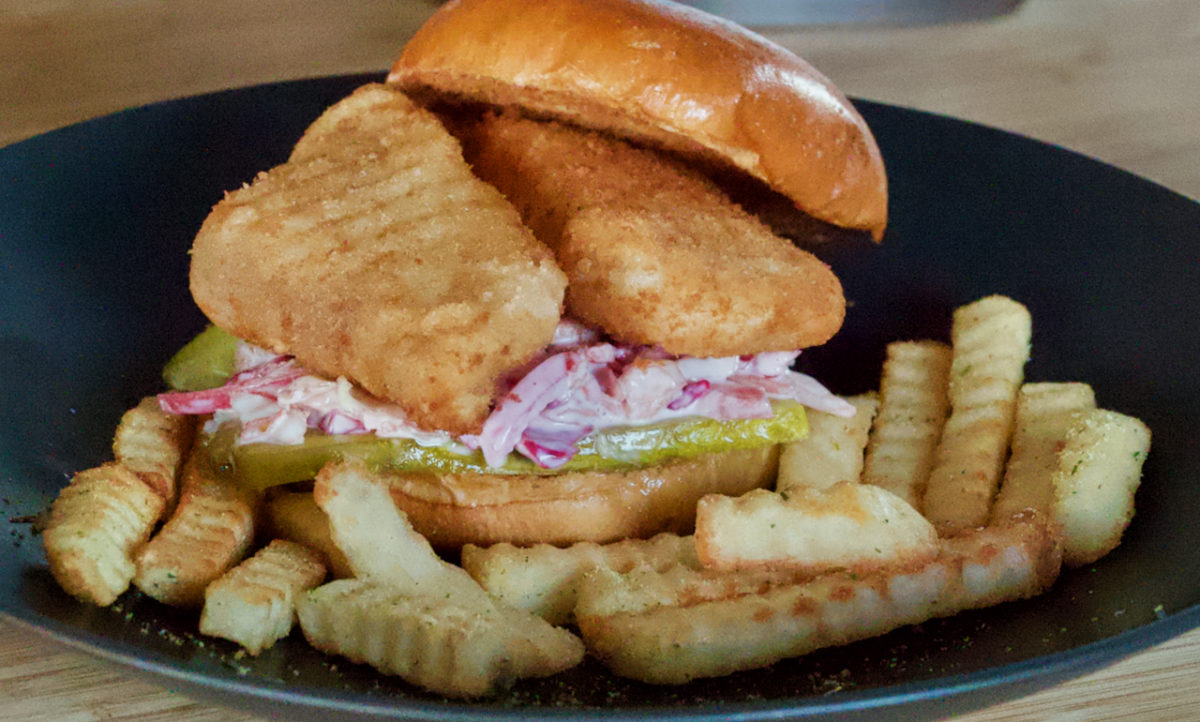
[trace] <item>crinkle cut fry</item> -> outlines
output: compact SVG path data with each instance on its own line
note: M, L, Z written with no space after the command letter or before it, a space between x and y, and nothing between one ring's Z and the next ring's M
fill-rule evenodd
M306 593L297 607L302 630L310 644L321 651L338 654L357 662L369 664L381 672L397 675L413 684L452 697L469 698L490 695L519 678L550 676L582 662L584 648L579 639L566 630L555 628L527 614L523 619L542 623L535 629L517 616L521 614L471 599L421 594L364 579L337 580Z
M703 573L656 574L645 570L624 575L598 570L582 591L575 615L588 649L616 674L650 683L673 684L755 668L820 649L876 636L903 626L1040 594L1055 580L1061 565L1061 549L1045 521L1033 516L1019 516L1003 525L980 529L942 540L942 552L936 560L910 571L857 577L833 575L795 584L758 574L706 579Z
M863 467L862 482L882 487L899 495L920 512L925 488L934 463L934 457L949 408L948 386L952 352L948 345L937 341L900 341L888 344L880 382L879 410L871 430Z
M314 501L328 518L331 538L344 555L355 577L366 578L412 591L427 589L486 598L486 593L462 569L443 560L434 552L428 541L413 528L406 515L397 508L380 478L361 461L348 460L327 464L316 477L313 492ZM382 548L390 553L379 553Z
M523 610L508 607L492 597L462 569L441 559L395 505L383 482L359 460L329 463L317 476L313 497L329 518L331 535L364 586L344 599L332 590L353 588L336 582L310 593L299 609L302 627L313 646L371 664L381 671L399 675L420 686L456 696L474 696L487 693L515 678L547 675L578 664L583 655L583 644L575 635ZM422 651L421 644L442 639L452 646L432 657ZM460 666L483 676L476 688L458 674ZM425 657L441 660L444 671L431 670ZM438 619L450 629L439 632L425 628ZM430 613L430 604L442 611Z
M1094 390L1087 384L1075 382L1040 382L1023 384L1019 392L1010 454L999 491L992 508L992 519L1002 519L1027 509L1046 514L1053 514L1054 492L1052 478L1058 464L1058 457L1075 414L1096 408Z
M199 606L203 601L205 587L239 561L249 549L254 537L257 498L212 469L207 453L198 448L189 457L183 468L180 499L174 513L152 539L137 554L134 582L144 593L164 603L176 606Z
M205 591L205 602L199 624L201 633L235 641L254 656L289 634L295 620L296 599L303 592L321 583L326 575L326 567L320 552L287 540L275 539L253 556L233 568L209 585Z
M1002 296L989 296L954 310L952 329L952 356L949 384L950 411L935 453L935 460L920 507L924 514L944 535L986 524L1003 471L1012 433L1018 393L1030 351L1031 319L1028 310L1016 301Z
M1068 429L1050 482L1053 489L1053 516L1062 526L1065 564L1078 567L1096 561L1119 545L1121 538L1135 511L1134 498L1141 481L1142 468L1151 447L1151 431L1143 422L1134 417L1109 410L1095 409L1078 414Z
M394 587L375 584L367 580L337 580L307 593L298 604L298 617L305 636L313 647L327 653L338 654L358 663L365 663L384 673L396 675L417 686L452 697L477 697L491 693L515 678L506 665L510 654L503 640L487 633L495 626L472 610L427 596L414 596Z
M865 449L872 423L878 408L878 395L874 392L844 398L855 407L855 414L847 418L816 410L807 410L809 432L806 437L783 445L781 449L779 470L775 487L777 492L788 492L794 489L813 488L827 488L843 481L859 482L862 475Z
M699 568L693 537L661 533L649 539L628 539L603 545L590 542L580 542L564 548L542 543L527 548L505 543L484 547L465 545L461 554L461 565L495 598L508 605L531 612L554 624L564 624L570 621L579 588L587 572L599 566L622 572L641 565L661 569L679 564L695 569Z
M135 573L133 554L149 538L164 507L164 501L133 472L119 464L111 463L77 473L52 504L42 539L51 573L62 588L77 599L101 606L107 606L126 590Z
M331 575L336 578L349 578L355 576L348 560L332 539L328 517L317 505L310 491L272 493L264 502L263 515L267 533L274 538L286 539L319 551L323 554Z
M904 500L883 488L842 480L827 488L799 486L785 492L754 490L735 498L712 494L703 497L698 505L694 538L697 554L703 568L718 570L746 568L788 569L816 576L839 569L866 574L881 569L907 566L933 558L937 552L937 533L933 526Z
M114 434L113 451L116 461L135 473L166 501L163 514L170 515L177 501L178 476L194 440L196 428L196 417L188 415L170 414L162 410L155 396L149 396L124 414Z

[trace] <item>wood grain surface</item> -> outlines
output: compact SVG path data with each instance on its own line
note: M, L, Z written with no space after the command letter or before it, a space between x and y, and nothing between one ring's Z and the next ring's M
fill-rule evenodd
M982 122L1061 145L1147 177L1191 197L1200 197L1200 3L1189 0L1029 0L1014 14L984 22L918 27L762 28L764 33L807 58L849 94ZM167 3L156 0L0 0L0 145L84 119L146 103L220 89L280 80L386 69L404 41L433 9L433 3L376 0L342 3L331 0L196 0ZM0 625L0 719L29 720L169 719L182 721L254 719L227 709L201 704L112 663L77 652L4 621ZM1008 703L957 718L961 720L1200 720L1200 629L1144 651L1103 670Z

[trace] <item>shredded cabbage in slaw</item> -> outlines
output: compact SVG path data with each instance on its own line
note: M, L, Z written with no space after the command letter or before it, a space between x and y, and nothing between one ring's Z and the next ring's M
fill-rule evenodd
M576 442L596 431L617 426L641 425L696 415L722 421L771 417L771 400L792 399L810 408L842 416L852 416L855 408L810 377L790 369L800 351L762 353L749 356L714 358L678 357L651 347L626 347L603 340L596 331L566 318L559 325L551 344L533 361L502 380L498 400L479 433L456 438L447 432L423 430L413 424L398 406L375 399L342 378L327 380L309 373L294 360L239 341L236 373L222 387L201 391L159 394L160 407L172 414L213 414L204 430L211 433L229 420L242 425L238 443L300 444L310 428L333 434L372 434L387 438L408 438L421 445L480 451L489 465L498 468L513 451L550 470L562 465L577 453Z

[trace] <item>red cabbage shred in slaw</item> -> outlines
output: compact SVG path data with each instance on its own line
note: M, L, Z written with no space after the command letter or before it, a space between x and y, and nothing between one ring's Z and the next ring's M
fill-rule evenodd
M412 423L398 406L373 398L343 378L332 381L313 375L291 359L239 341L235 374L223 386L208 390L159 394L159 404L167 413L213 415L204 429L209 433L230 420L242 425L237 443L300 444L310 428L333 434L375 434L380 437L411 439L420 445L479 450L490 467L500 467L514 450L545 468L560 467L577 453L576 443L592 432L618 426L643 425L671 419L700 416L722 421L771 417L773 400L793 400L813 409L843 416L853 416L854 406L828 391L815 379L790 369L800 351L770 352L744 356L707 358L673 356L649 346L626 347L603 340L595 331L567 319L560 323L552 343L529 364L502 380L497 403L478 434L453 437L448 432L423 430Z

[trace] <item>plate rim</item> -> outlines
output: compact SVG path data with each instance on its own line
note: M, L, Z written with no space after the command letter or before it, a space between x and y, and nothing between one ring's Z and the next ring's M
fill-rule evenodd
M363 693L287 688L275 689L262 682L221 678L180 666L165 655L42 615L32 608L12 609L0 598L0 617L66 646L159 679L168 679L224 694L235 693L261 701L278 702L325 711L337 711L388 717L407 714L409 719L444 719L448 714L458 720L527 719L564 716L605 720L614 717L669 717L679 719L763 719L781 713L804 716L881 710L915 701L949 700L983 690L994 691L1048 678L1054 685L1115 663L1200 626L1200 602L1162 615L1148 623L1072 648L986 668L879 687L845 690L826 701L811 696L732 702L718 709L655 706L609 709L587 707L560 709L545 707L503 708L401 697L363 701ZM251 94L279 86L379 80L384 73L374 71L295 78L188 94L131 107L61 126L0 146L0 155L27 151L38 143L53 143L56 136L111 122L114 118L158 107L244 93ZM976 121L957 118L951 115L852 96L852 102L972 127L1020 139L1059 153L1065 153L1153 186L1194 205L1200 202L1157 182L1070 148ZM1027 694L1019 692L990 699L987 705Z

